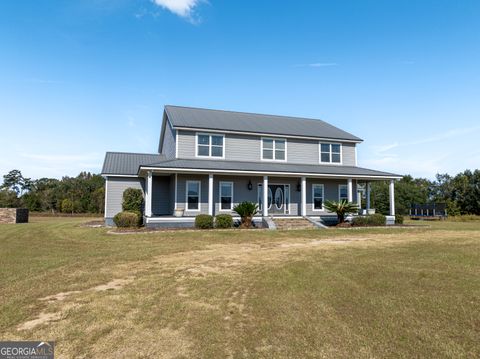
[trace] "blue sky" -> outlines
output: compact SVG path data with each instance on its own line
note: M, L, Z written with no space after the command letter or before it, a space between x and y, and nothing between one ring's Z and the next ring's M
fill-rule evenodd
M358 149L359 166L431 178L438 172L454 174L467 168L479 168L480 157L480 1L406 0L342 1L96 0L35 1L0 1L0 175L15 167L32 178L76 175L82 170L100 172L105 151L154 152L157 148L163 105L168 104L320 118L365 139Z

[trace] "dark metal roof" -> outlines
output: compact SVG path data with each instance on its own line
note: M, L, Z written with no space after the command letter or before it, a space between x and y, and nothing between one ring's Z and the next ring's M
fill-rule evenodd
M401 177L400 175L353 166L327 165L315 165L291 164L278 162L249 162L237 161L215 160L191 159L173 159L142 165L146 167L185 169L199 169L217 171L227 170L236 171L246 171L270 173L274 172L285 173L304 173L347 176L347 175L356 176L386 177L391 178Z
M213 130L243 132L290 136L313 137L354 141L362 141L361 139L351 134L321 120L293 117L250 113L205 109L166 105L165 111L173 127L197 128Z
M147 164L161 161L165 159L164 155L156 154L127 153L123 152L107 152L105 158L102 170L102 175L136 175L138 172L139 166Z

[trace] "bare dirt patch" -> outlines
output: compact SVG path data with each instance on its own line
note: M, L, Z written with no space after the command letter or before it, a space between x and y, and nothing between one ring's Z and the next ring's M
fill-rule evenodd
M24 323L19 326L18 326L17 330L19 331L24 330L28 330L32 329L37 326L40 325L49 323L53 321L57 321L61 319L61 313L59 312L49 313L41 312L36 319L31 320Z

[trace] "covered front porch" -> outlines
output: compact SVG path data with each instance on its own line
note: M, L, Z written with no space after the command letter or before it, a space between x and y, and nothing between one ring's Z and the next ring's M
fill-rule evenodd
M325 210L324 205L325 201L346 199L357 204L367 212L370 208L370 182L381 179L358 176L332 176L283 174L237 173L190 171L180 171L169 173L162 169L150 169L145 172L145 222L147 226L160 226L193 227L195 215L202 214L216 215L225 213L237 216L233 209L236 204L246 201L258 203L260 209L255 221L260 222L267 217L288 217L331 218L335 215ZM390 215L395 216L394 193L394 179L390 179Z

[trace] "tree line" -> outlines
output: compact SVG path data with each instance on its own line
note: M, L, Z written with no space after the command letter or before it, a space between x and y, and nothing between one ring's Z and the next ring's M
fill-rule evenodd
M396 212L400 214L408 214L412 204L445 203L448 215L462 215L467 214L480 215L480 170L466 170L454 176L447 174L437 174L434 181L423 178L417 178L407 175L395 183L395 202ZM381 213L388 214L389 210L389 187L388 182L372 182L372 189L371 206Z
M82 172L76 177L71 177L65 176L61 180L50 178L42 178L35 180L24 177L19 170L13 170L3 176L3 183L0 189L0 207L22 207L27 208L31 211L47 212L58 213L56 212L71 213L103 213L105 192L104 187L105 182L103 176L86 172Z
M3 183L0 189L0 207L24 207L34 211L42 211L72 213L104 213L104 179L101 175L82 172L76 177L65 176L61 180L49 178L43 178L35 180L23 177L19 170L13 170L3 176ZM437 174L434 181L423 178L414 178L408 174L395 183L395 200L397 214L408 214L411 204L446 203L449 215L471 214L480 215L480 170L467 170L454 176L446 174ZM374 180L371 184L371 206L381 213L388 214L389 210L389 189L388 182Z

